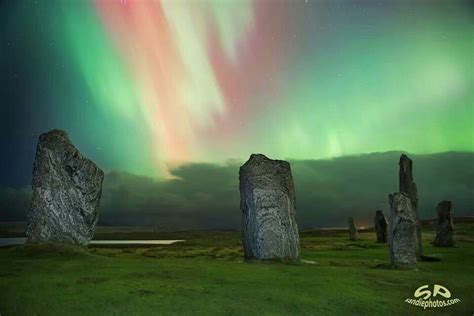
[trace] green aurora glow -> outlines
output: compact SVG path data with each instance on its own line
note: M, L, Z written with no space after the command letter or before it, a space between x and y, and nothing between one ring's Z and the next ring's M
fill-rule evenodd
M36 4L32 1L13 3L5 20L5 42L22 41L22 46L14 51L29 73L29 83L20 84L29 102L41 103L38 112L28 114L17 122L17 133L31 135L55 127L67 129L79 147L108 170L118 169L144 175L167 175L167 164L186 161L222 162L230 158L245 159L253 152L262 152L273 158L314 159L363 153L402 150L419 154L448 151L474 151L473 9L467 2L443 1L390 3L334 1L285 2L205 1L201 5L167 2L158 5L137 1L49 1ZM5 53L0 53L3 63L10 57L12 47L2 43Z

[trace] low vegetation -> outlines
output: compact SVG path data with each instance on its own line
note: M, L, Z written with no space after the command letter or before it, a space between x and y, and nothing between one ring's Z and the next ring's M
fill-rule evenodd
M433 230L424 229L424 253L441 261L421 262L417 270L405 271L389 269L387 244L375 243L375 233L370 231L360 232L358 241L349 241L347 232L310 231L301 233L301 264L284 264L272 262L244 262L239 232L230 231L198 231L169 233L147 232L148 239L185 239L185 242L170 245L142 247L104 246L77 247L56 245L23 246L0 248L0 315L129 314L268 314L407 315L421 312L422 308L405 303L404 299L413 298L413 292L421 285L437 283L451 290L452 297L462 301L449 307L425 309L426 314L473 314L472 286L474 281L474 223L456 224L456 248L435 248L429 243L434 239ZM143 233L127 232L121 238L144 237ZM108 237L117 238L117 234L111 233Z

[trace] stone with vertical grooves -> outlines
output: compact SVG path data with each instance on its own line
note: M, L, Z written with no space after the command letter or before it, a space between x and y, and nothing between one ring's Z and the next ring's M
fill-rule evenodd
M391 211L389 225L389 240L390 258L392 266L398 268L412 268L417 266L417 258L416 254L418 238L417 237L417 220L411 199L407 194L398 192L389 195L389 202Z
M299 235L295 212L295 196L294 185L289 162L278 160L272 160L261 154L252 154L247 162L241 167L239 172L241 201L240 206L242 213L242 238L245 259L277 259L295 261L299 259Z
M30 243L43 242L53 242L85 245L89 243L94 233L95 225L98 219L98 211L101 195L104 172L91 161L85 158L72 143L65 131L53 130L47 133L40 135L33 168L33 177L32 184L33 194L31 207L28 213L26 234Z
M387 241L387 228L388 224L382 210L377 210L374 219L375 231L376 229L377 242L382 243L386 243Z
M402 154L400 158L399 165L399 191L407 194L410 199L412 204L412 208L415 214L416 218L417 244L416 253L419 260L422 256L422 230L421 223L419 219L418 208L418 200L417 187L414 181L413 176L413 163L411 159L406 155Z
M348 217L348 223L349 239L352 241L356 241L357 239L357 228L354 221L353 217Z
M434 240L434 245L440 247L450 247L454 246L453 234L454 228L453 222L452 205L451 201L443 201L438 204L436 208L437 212L436 235L435 242Z

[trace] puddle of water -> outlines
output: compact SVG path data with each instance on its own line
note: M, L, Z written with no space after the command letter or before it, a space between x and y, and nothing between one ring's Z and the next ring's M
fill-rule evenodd
M1 246L20 245L25 244L27 239L28 238L0 238L0 246Z
M182 242L185 240L93 240L89 243L92 244L109 244L118 245L122 244L126 245L135 244L158 245L167 245L172 244L178 242Z
M106 245L167 245L172 244L178 242L182 242L185 240L92 240L89 244ZM21 245L26 243L27 238L0 238L0 247L2 246Z

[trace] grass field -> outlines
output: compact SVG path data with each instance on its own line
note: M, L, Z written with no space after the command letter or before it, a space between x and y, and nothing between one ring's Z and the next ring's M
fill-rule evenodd
M426 255L439 258L440 262L421 262L417 271L392 270L388 266L388 246L376 243L373 231L360 233L358 242L349 241L345 232L301 232L301 259L313 263L286 264L271 262L243 262L239 232L207 231L167 233L150 232L144 237L158 239L186 239L186 242L165 246L141 247L98 247L80 248L68 246L43 245L0 248L0 315L20 315L117 314L121 315L186 314L242 314L257 315L264 314L403 315L422 314L469 315L474 314L474 223L456 224L456 248L437 248L430 246L434 232L424 230L424 251ZM405 298L413 298L413 291L421 285L435 283L448 287L453 297L462 301L449 307L424 309L404 303ZM134 233L129 233L118 237L131 238Z

